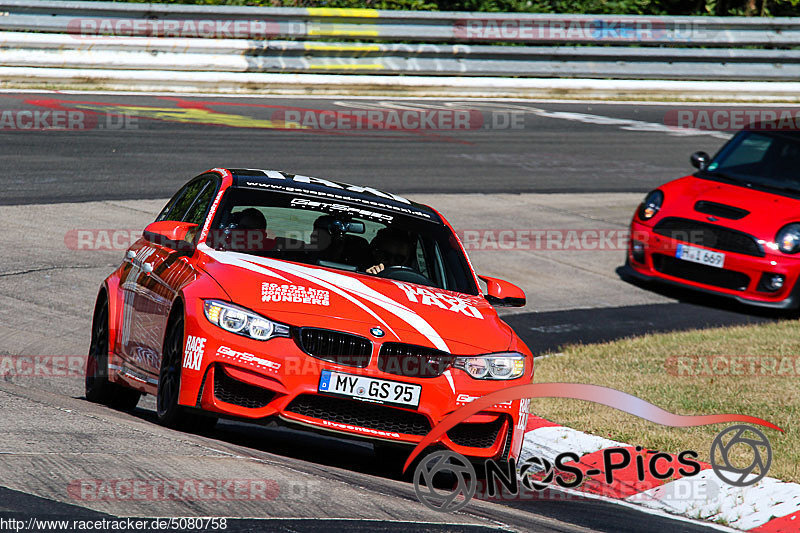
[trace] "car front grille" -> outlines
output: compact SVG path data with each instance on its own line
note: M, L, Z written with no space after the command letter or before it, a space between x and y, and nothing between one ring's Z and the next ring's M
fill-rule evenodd
M294 413L318 419L376 430L422 436L428 433L431 429L428 419L422 414L378 404L311 394L303 394L294 399L286 409L287 412Z
M276 393L271 390L251 385L235 379L226 374L221 365L216 365L214 373L214 396L219 400L231 404L247 408L262 408L269 404L274 398Z
M447 432L447 436L456 444L462 446L480 448L489 448L494 444L507 416L499 416L495 421L487 423L462 423L455 426Z
M765 253L763 248L754 237L745 233L712 224L676 217L667 217L660 221L652 230L656 233L680 241L718 250L738 253L751 256L764 257Z
M445 371L455 362L455 356L443 351L415 345L400 343L387 342L381 346L378 361L378 367L381 371L392 374L411 377L427 378L440 376Z
M743 273L722 268L718 268L681 260L671 256L655 253L652 257L654 267L657 271L667 275L699 283L733 290L742 291L746 290L750 281L749 276Z
M298 345L304 352L314 357L327 361L351 367L364 368L369 364L373 344L365 337L337 331L314 328L301 328L295 337Z

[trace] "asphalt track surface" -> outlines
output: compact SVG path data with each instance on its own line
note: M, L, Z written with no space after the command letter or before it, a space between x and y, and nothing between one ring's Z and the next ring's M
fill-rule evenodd
M523 116L515 128L483 127L467 131L418 132L291 130L274 127L275 110L418 109L449 105L441 101L195 97L182 99L150 96L0 93L0 110L91 110L126 114L119 129L120 120L101 117L89 129L70 131L0 131L0 160L5 171L0 175L1 205L18 205L169 197L186 179L211 167L270 168L364 184L404 194L645 192L666 180L688 173L688 154L698 149L714 153L724 141L722 136L703 133L682 136L663 127L665 116L675 107L662 105L496 102L494 116L481 106L483 125L506 120L512 111ZM419 531L484 531L502 529L545 531L707 531L706 526L676 521L597 500L524 502L479 505L466 519L427 524L411 520L412 508L397 520L323 522L276 517L267 521L250 518L233 522L228 531L280 530ZM670 302L515 314L506 318L537 354L552 351L566 343L603 341L641 333L774 320L781 317L670 290ZM181 442L221 447L246 456L275 459L296 464L324 480L343 481L365 492L395 497L409 507L409 485L375 464L370 446L278 428L255 427L224 421L211 435L181 435ZM146 402L131 416L86 403L73 393L75 386L32 384L0 384L0 391L20 402L52 407L103 419L110 427L135 425L144 439L161 437L164 431L153 424L152 405ZM57 502L10 488L0 488L0 517L26 517L45 512L52 517L115 516L80 505ZM77 427L73 439L95 439Z

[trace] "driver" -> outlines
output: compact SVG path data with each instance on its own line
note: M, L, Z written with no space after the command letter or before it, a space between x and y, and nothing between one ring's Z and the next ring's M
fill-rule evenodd
M371 254L375 264L365 270L367 273L376 275L383 271L387 268L395 266L409 266L409 262L411 258L413 246L409 234L401 230L393 228L384 228L379 230L370 245Z

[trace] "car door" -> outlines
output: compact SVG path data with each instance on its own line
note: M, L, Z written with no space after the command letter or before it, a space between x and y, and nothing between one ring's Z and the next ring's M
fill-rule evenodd
M122 338L123 352L129 364L149 376L157 377L160 366L160 359L166 324L173 301L180 288L196 279L196 272L190 259L182 253L159 243L144 241L139 248L131 248L127 257L131 265L122 287L124 297ZM218 177L214 174L201 176L187 184L176 196L155 221L173 220L202 224L219 185Z

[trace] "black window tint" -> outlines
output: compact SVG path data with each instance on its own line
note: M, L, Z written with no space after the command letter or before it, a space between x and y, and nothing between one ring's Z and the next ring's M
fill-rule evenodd
M159 214L155 220L155 222L158 222L166 220L172 208L184 192L187 186L184 186L171 198Z
M176 221L182 221L200 192L208 182L208 179L198 179L188 184L179 198L175 201L173 206L163 220Z
M196 224L201 224L203 221L207 210L213 199L216 189L212 180L207 180L205 187L198 196L183 218L183 222L188 222Z

